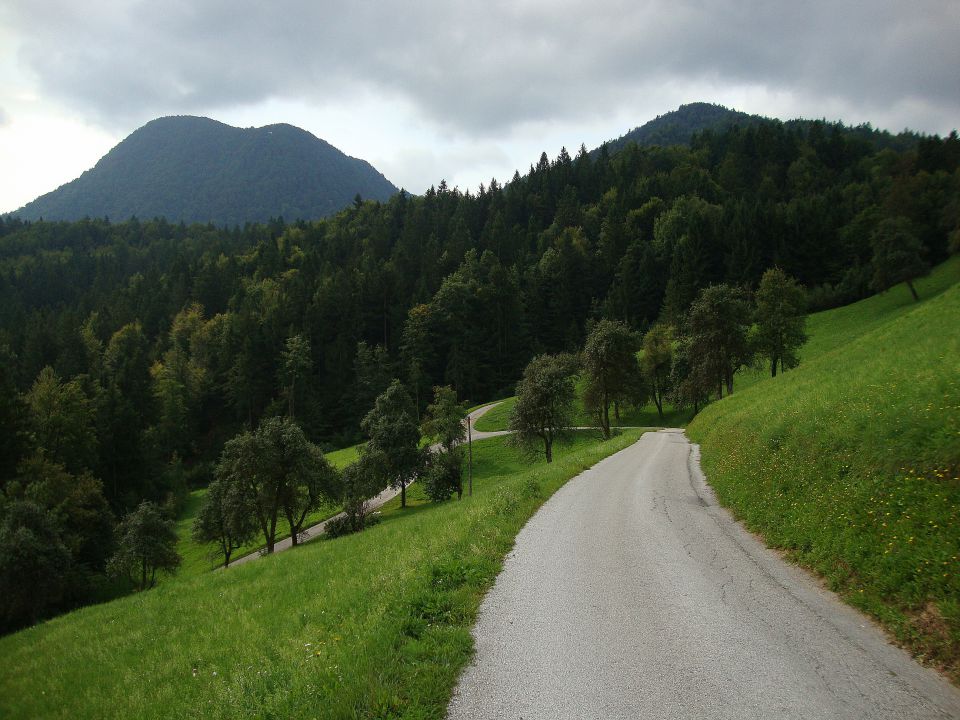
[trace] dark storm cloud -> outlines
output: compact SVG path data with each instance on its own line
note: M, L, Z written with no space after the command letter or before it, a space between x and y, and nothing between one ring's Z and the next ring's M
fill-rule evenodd
M907 103L932 122L957 117L960 106L960 3L950 0L923 2L823 2L807 3L667 1L515 2L464 4L430 1L389 5L381 2L320 3L308 0L268 3L195 0L191 2L29 2L20 0L6 19L22 39L21 60L36 76L43 92L108 124L126 127L132 119L253 103L272 98L344 99L354 90L405 99L432 121L462 133L497 133L521 123L555 118L574 119L610 113L624 98L653 95L660 88L688 83L759 86L808 98L829 98L867 112Z

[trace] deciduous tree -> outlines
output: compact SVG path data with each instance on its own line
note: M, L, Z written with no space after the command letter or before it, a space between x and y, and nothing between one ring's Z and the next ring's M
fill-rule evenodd
M704 379L722 395L724 386L728 394L733 392L734 376L739 369L749 362L751 354L748 339L751 317L751 308L747 293L740 289L721 284L710 286L702 290L690 308L687 318L688 333L687 358L692 373Z
M671 389L671 373L674 355L673 346L674 340L672 327L661 324L656 324L645 335L643 341L643 354L641 364L644 376L649 386L651 395L657 408L659 419L663 419L663 407L664 399Z
M192 536L198 543L215 543L223 558L224 567L228 566L233 552L241 547L253 537L257 530L256 515L254 510L240 488L221 479L215 479L208 487L206 495L192 526Z
M424 456L419 447L420 434L411 398L399 380L394 380L390 385L376 400L373 407L360 425L370 439L361 452L368 457L380 468L383 486L390 485L401 490L401 507L406 507L406 487L423 465Z
M266 418L255 431L243 433L227 442L217 467L216 477L228 487L227 493L239 493L244 507L248 507L264 537L267 554L274 551L278 519L282 515L288 520L293 545L297 544L307 515L325 499L334 499L338 496L337 474L317 447L308 441L299 426L289 417Z
M144 501L135 510L124 517L117 529L117 551L111 559L109 567L112 573L130 578L141 591L155 585L157 571L172 573L180 566L181 558L176 550L177 537L174 523L156 503Z
M582 354L583 367L587 377L587 389L585 401L598 419L604 438L610 438L609 411L611 404L627 400L640 372L636 355L639 343L636 336L625 323L609 320L602 320L593 327L588 336Z
M424 436L436 441L438 448L430 455L424 478L424 482L427 494L435 501L448 499L453 492L457 493L459 499L463 497L462 477L463 452L460 444L465 440L466 430L463 420L466 414L462 405L458 403L455 391L450 386L436 386L434 390L434 401L427 407L422 428Z
M777 267L767 270L762 277L756 296L756 328L753 339L757 351L770 362L771 376L776 376L778 363L782 371L796 366L799 361L797 353L807 338L805 331L806 294L802 286Z
M924 247L908 219L901 216L883 219L871 235L871 242L873 253L872 263L873 271L872 286L878 291L883 291L901 282L905 282L915 301L920 300L912 281L928 274L931 268L924 258Z
M362 453L359 458L344 469L342 475L342 497L344 505L344 511L351 530L358 531L363 530L367 523L369 511L368 501L383 489L382 474L376 466L376 460L372 456Z
M29 409L30 424L36 444L45 450L50 458L62 464L70 471L76 473L95 466L97 455L96 422L95 413L78 380L63 382L49 365L41 371L25 398Z
M73 562L69 551L60 538L54 523L44 508L30 500L16 500L7 504L0 515L0 589L0 630L11 630L36 621L59 609L69 591Z
M510 416L509 427L514 433L515 442L526 448L542 447L547 463L552 462L553 442L571 427L575 394L573 376L576 371L576 362L571 355L539 355L528 364L516 389L517 399Z

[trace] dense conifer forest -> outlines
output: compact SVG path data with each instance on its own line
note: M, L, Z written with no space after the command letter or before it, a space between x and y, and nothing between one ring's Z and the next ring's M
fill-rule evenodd
M537 354L577 351L595 321L614 318L641 332L662 320L681 327L700 289L720 282L754 292L765 270L776 266L806 287L812 310L843 304L871 294L873 246L878 230L889 220L918 243L925 263L941 262L960 240L960 139L893 136L820 122L793 124L765 121L697 134L689 145L609 148L541 158L525 175L465 192L442 183L419 197L401 192L386 202L362 201L326 220L288 223L280 220L231 228L142 219L119 223L90 219L69 223L0 219L0 554L32 542L21 558L0 562L0 587L31 573L47 602L39 608L6 607L0 628L10 628L111 592L101 581L116 519L146 499L175 504L187 486L206 484L225 441L269 416L285 414L294 393L298 421L311 441L333 449L359 440L361 419L395 376L406 384L421 410L431 401L433 385L452 385L460 400L482 401L510 394L528 361ZM287 340L298 335L309 341L310 371L294 385L285 378L282 357Z

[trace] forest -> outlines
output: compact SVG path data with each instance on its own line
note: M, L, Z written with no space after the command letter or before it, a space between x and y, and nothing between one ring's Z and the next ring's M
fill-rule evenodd
M328 450L361 440L361 421L394 377L402 380L420 410L427 406L437 385L451 385L460 401L479 402L511 394L529 360L543 353L576 352L599 320L618 320L640 333L661 322L682 328L700 291L722 283L752 294L766 271L775 267L804 286L812 311L849 303L878 290L873 264L877 234L887 227L915 245L925 264L937 263L960 246L960 139L913 136L911 141L823 122L788 125L769 121L697 134L689 145L610 148L540 158L525 174L465 192L442 183L419 197L401 191L386 202L362 201L326 220L225 226L172 224L161 218L46 223L0 217L0 589L29 581L43 602L0 607L0 632L123 590L106 572L118 519L147 498L175 508L188 487L207 485L227 440L292 407L307 439ZM306 339L309 370L291 384L282 363L289 338Z

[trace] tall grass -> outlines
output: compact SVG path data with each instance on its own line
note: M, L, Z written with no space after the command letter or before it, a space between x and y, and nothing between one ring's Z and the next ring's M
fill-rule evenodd
M915 303L904 288L810 318L811 340L800 367L775 378L766 378L703 410L687 428L692 439L702 444L704 468L721 501L771 545L786 550L796 561L819 572L835 591L885 624L901 642L960 681L960 284L956 284L960 264L955 260L939 269L920 289L923 302Z

